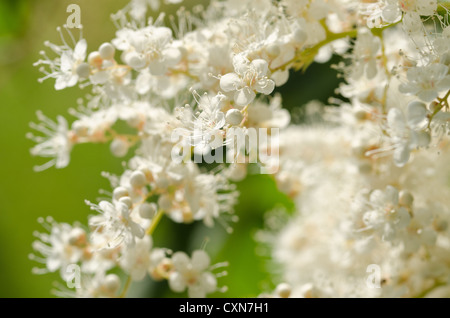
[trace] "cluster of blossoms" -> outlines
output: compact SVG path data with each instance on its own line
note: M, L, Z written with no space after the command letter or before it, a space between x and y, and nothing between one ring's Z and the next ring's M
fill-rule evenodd
M157 10L158 0L133 0L123 9L112 16L117 27L116 37L88 54L86 41L81 37L77 42L69 29L60 29L63 45L45 43L57 56L53 59L43 52L39 62L46 78L54 78L56 90L77 85L92 88L83 105L69 111L76 119L70 124L61 116L55 122L38 112L41 123L31 125L40 135L28 135L38 144L31 149L33 155L52 158L36 170L68 166L71 152L78 143L109 143L113 156L125 157L132 148L135 152L120 177L107 174L113 189L110 199L86 204L97 213L89 217L88 227L41 220L49 233L38 233L34 248L41 256L31 256L46 265L37 272L60 271L62 279L67 279L67 265L78 264L81 270L81 287L76 289L76 296L124 296L128 287L112 271L118 267L133 281L142 280L147 274L155 280L166 279L173 292L187 291L190 297L203 297L220 289L213 271L223 263L211 266L209 257L204 250L195 250L191 256L152 245L152 235L163 216L180 223L200 221L211 227L231 213L238 196L233 182L245 179L250 164L256 161L263 171L271 171L280 190L292 198L299 211L272 237L273 255L283 273L276 291L263 295L276 297L423 296L433 293L450 294L450 202L448 198L450 113L450 29L448 4L433 0L234 0L212 1L207 8L196 6L192 14L181 8L170 25L163 13L155 19L147 18L148 9ZM293 70L305 70L313 62L327 62L333 54L343 58L335 67L344 79L337 91L343 99L330 98L330 105L309 104L305 106L311 118L302 125L290 125L290 115L275 89L287 82ZM255 145L236 142L232 133L238 128L246 140L256 128L282 130ZM198 165L194 158L214 151L231 160L213 169ZM373 263L381 268L381 288L367 288L367 267ZM134 133L123 134L115 128L118 122L125 123ZM264 159L268 153L280 155L278 162ZM62 34L67 31L73 43L69 45Z

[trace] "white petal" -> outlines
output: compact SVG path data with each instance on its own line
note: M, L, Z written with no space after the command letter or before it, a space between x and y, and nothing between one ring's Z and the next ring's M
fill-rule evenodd
M87 47L87 43L85 39L81 39L76 45L74 49L74 58L77 60L84 60L86 56Z
M438 92L434 89L426 89L417 93L417 96L422 100L426 102L430 102L434 100L434 99L438 97Z
M149 72L144 72L143 70L138 76L136 80L136 91L140 94L145 94L150 90L151 86L151 78L152 78Z
M431 140L431 137L429 133L424 131L417 131L419 132L414 132L411 137L412 141L411 143L418 147L424 147L428 146Z
M378 189L376 189L370 193L370 202L376 205L383 205L385 200L385 193L382 191Z
M116 209L114 207L110 202L106 201L100 201L98 205L103 212L109 213L114 210Z
M240 77L235 73L230 73L223 75L220 79L220 86L223 91L228 92L233 91L239 89L242 85L242 81Z
M71 56L67 52L63 52L61 56L61 71L65 72L71 72L73 67L74 62Z
M395 187L388 185L385 191L386 201L396 205L398 204L399 192Z
M49 271L52 272L56 271L57 269L61 267L62 264L61 259L53 255L47 258L46 266Z
M176 269L176 270L180 270L182 271L187 269L190 263L189 257L183 252L177 252L173 254L172 259L173 264Z
M391 23L396 22L397 19L401 16L401 12L398 5L396 4L391 4L387 6L386 6L382 12L382 17L384 21Z
M410 222L411 218L409 213L405 208L401 207L397 212L397 222L396 224L398 228L405 228Z
M273 80L269 79L264 79L256 82L253 86L257 92L262 93L266 95L269 95L273 91L275 86L275 82Z
M406 115L409 127L416 127L423 123L425 121L427 114L426 105L423 103L416 101L412 101L414 102L409 103L407 107Z
M405 130L406 128L404 116L401 110L397 108L393 108L389 110L387 117L387 121L389 128L393 130L395 132L401 132Z
M249 66L249 60L242 54L238 54L233 57L233 64L235 72L242 75L243 74L248 70Z
M125 60L128 65L137 70L139 70L145 67L146 63L144 57L139 54L135 52L131 52L131 53L125 55Z
M210 258L208 254L205 251L201 250L195 250L192 255L192 266L199 271L203 271L207 269L209 267L210 263Z
M173 292L183 292L186 288L186 283L184 279L183 275L177 272L174 272L170 275L169 280L169 286Z
M450 76L446 76L436 84L436 88L440 91L442 91L450 89Z
M89 77L89 78L93 84L103 84L107 82L109 78L109 72L107 71L99 71Z
M63 151L65 152L58 153L58 155L56 159L55 168L59 169L62 168L66 167L69 164L70 160L69 152L67 151Z
M398 167L401 167L405 165L408 161L410 156L410 152L409 145L405 144L398 147L394 150L394 156L393 154L394 162Z
M66 79L66 86L69 87L73 87L78 81L78 75L69 75Z
M245 106L251 103L254 99L256 95L255 92L248 87L243 87L245 88L240 89L235 93L234 98L235 103L240 106Z
M209 272L206 272L202 274L200 279L202 287L206 292L207 293L211 293L217 290L217 280L215 276Z
M181 53L179 49L175 48L168 48L163 51L164 61L168 64L166 65L172 66L176 64L180 61L181 57Z
M188 287L188 294L189 298L204 298L206 297L206 293L204 289L201 286L197 285L192 285Z
M142 239L145 235L145 230L138 224L133 221L129 221L129 224L132 234L137 237Z
M286 68L286 70L279 70L273 73L271 77L272 80L274 80L276 86L278 87L284 85L288 80L289 76L289 72Z
M66 81L64 77L57 77L55 83L54 87L55 87L56 90L61 90L67 87L67 85Z
M403 16L403 25L406 29L407 32L411 32L416 33L414 32L419 32L423 26L421 19L419 14L415 12L406 12Z
M267 74L268 70L268 62L262 59L256 59L251 62L252 67L258 72L259 77L265 76Z

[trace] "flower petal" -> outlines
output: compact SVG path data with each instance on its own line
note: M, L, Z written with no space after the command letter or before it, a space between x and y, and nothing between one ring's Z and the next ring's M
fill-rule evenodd
M234 91L238 89L242 86L242 81L240 77L235 73L230 73L223 75L220 79L220 86L223 91L227 92Z
M256 95L255 92L248 87L243 87L245 88L240 89L235 93L234 98L235 103L240 106L245 106L251 103L254 99Z
M203 271L207 269L209 267L210 263L210 258L208 254L205 251L201 250L195 250L192 255L192 259L191 260L193 268L194 268L199 271Z

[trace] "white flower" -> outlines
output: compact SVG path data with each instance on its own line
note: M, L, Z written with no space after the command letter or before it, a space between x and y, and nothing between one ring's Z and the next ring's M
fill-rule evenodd
M284 128L288 126L290 122L290 114L287 110L282 107L281 95L275 93L275 96L271 99L269 104L263 102L258 100L248 108L248 119L251 123L251 125L255 125L259 127L272 128Z
M399 206L399 192L395 187L387 186L385 191L375 190L370 194L369 205L370 210L364 213L363 217L363 221L367 226L380 232L383 239L390 241L398 235L397 231L407 227L411 219L410 214L404 206Z
M428 133L423 130L427 123L427 112L424 104L419 102L411 102L407 108L406 117L400 109L396 108L390 109L387 116L387 122L388 130L394 151L393 157L396 165L400 167L404 165L408 162L410 154L410 150L416 147L424 147L428 145L430 141L430 137Z
M397 0L398 3L403 11L407 12L414 11L423 16L429 16L434 14L437 9L437 0Z
M422 100L426 102L430 102L437 98L440 92L450 89L450 75L448 75L448 66L438 63L434 63L426 66L419 66L410 68L407 72L407 76L408 82L401 84L399 88L400 92L407 94L412 94L417 96Z
M354 62L352 66L352 78L357 79L361 77L365 74L368 79L372 79L376 76L378 71L376 58L379 50L380 50L380 43L378 38L372 35L372 33L367 29L362 29L358 31L358 36L354 46L353 53Z
M70 153L74 143L71 132L68 129L68 125L66 119L61 116L57 116L57 123L51 120L42 113L39 110L36 114L41 123L38 124L30 123L30 127L44 134L46 136L36 136L31 133L27 134L27 137L37 143L30 151L32 155L37 156L54 158L48 162L40 166L35 166L35 171L42 171L54 165L57 168L63 168L67 166L70 160Z
M137 70L142 70L148 66L152 75L163 75L167 70L167 68L175 65L179 62L181 55L179 49L172 45L172 31L166 27L156 27L151 25L141 29L136 30L128 29L122 29L117 32L117 38L111 41L118 49L124 51L123 55L123 59L128 65Z
M202 250L197 250L193 252L191 260L184 252L177 252L172 256L173 270L169 277L169 287L175 292L183 292L187 287L188 291L188 296L191 298L203 298L208 294L217 290L217 279L208 269L210 266L210 259L207 253Z
M175 222L191 223L195 220L202 220L208 226L212 227L215 219L219 218L224 213L232 213L236 198L238 194L235 189L234 185L228 183L226 179L219 174L215 175L211 174L201 173L198 167L192 161L172 167L171 175L178 174L178 180L168 179L166 183L171 184L173 189L170 193L163 194L158 200L159 208L164 210Z
M124 250L120 259L120 265L126 272L130 274L131 278L135 281L142 280L145 276L150 266L150 251L152 247L152 240L150 236L144 236L144 238L136 240L136 244Z
M267 77L269 71L267 61L260 59L256 59L251 62L244 56L242 54L238 54L233 57L234 72L223 75L220 79L220 87L225 92L234 92L234 100L237 106L244 106L250 104L256 96L255 91L267 95L271 93L275 86L275 82Z
M198 104L198 112L194 115L192 110L189 105L177 109L177 117L182 123L184 127L176 130L180 135L185 137L192 146L209 146L213 149L223 145L223 140L222 129L226 123L225 115L222 111L222 106L225 96L220 93L211 98L206 94L200 96L194 91L194 96Z
M59 56L56 59L52 60L46 56L45 52L41 52L41 55L46 59L37 61L34 65L36 66L41 65L46 65L51 69L48 71L41 67L41 71L47 75L38 80L42 81L48 78L56 78L55 89L59 90L76 85L76 84L80 78L87 78L90 72L88 64L84 62L86 57L87 44L85 39L80 39L75 45L73 49L66 43L62 34L61 28L57 29L61 36L62 40L64 44L61 47L49 42L45 42L46 47L47 46ZM73 40L73 37L68 30L68 32Z
M395 22L401 17L402 13L398 4L398 0L388 0L387 3L382 12L382 16L385 21L390 23L394 23Z
M437 0L379 0L375 2L373 0L369 3L361 3L361 13L369 16L368 23L368 27L380 27L382 21L389 23L394 23L400 20L403 14L406 16L412 14L419 16L429 16L434 14L437 9Z
M46 222L41 217L39 221L50 233L35 233L35 235L39 240L33 241L33 249L41 254L45 258L41 259L33 254L29 255L31 259L39 261L46 265L46 269L34 269L34 271L42 273L60 271L61 277L65 279L70 274L65 270L69 264L76 264L83 257L83 247L86 242L86 234L81 228L72 226L66 223L56 223L52 218L48 217Z
M145 231L143 227L134 221L131 217L129 207L125 204L121 202L116 202L113 204L106 201L102 201L97 205L91 203L86 200L86 204L90 205L91 209L97 211L102 214L91 218L89 221L90 226L94 227L97 234L102 236L105 240L104 244L99 248L113 248L117 247L123 243L131 245L135 244L135 238L144 238Z
M112 298L116 297L121 285L120 278L115 274L95 273L97 274L91 275L83 274L81 277L81 284L80 288L77 288L74 293L70 292L57 292L55 295L65 297L90 298L106 298L104 297Z

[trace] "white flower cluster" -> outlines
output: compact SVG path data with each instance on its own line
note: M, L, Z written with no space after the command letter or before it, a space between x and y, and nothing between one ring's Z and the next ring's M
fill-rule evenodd
M73 86L92 87L84 105L70 111L77 119L70 124L61 116L54 122L38 112L40 123L31 126L44 135L28 135L38 144L31 149L33 155L52 158L40 170L50 167L63 168L69 163L70 153L80 143L109 143L112 155L125 157L131 148L136 150L121 177L108 175L113 188L112 198L97 203L86 202L97 214L90 216L88 228L47 220L48 234L39 234L34 247L43 257L32 256L47 265L45 271L60 271L63 279L68 278L65 269L69 264L79 264L83 277L77 296L118 296L122 283L110 270L118 266L133 280L141 280L148 274L156 280L165 279L174 292L188 291L190 297L202 297L219 289L209 256L200 249L191 255L153 246L151 237L161 217L167 216L175 222L188 223L200 220L210 227L226 213L231 213L238 195L232 182L244 179L253 154L247 146L237 155L228 151L233 142L227 133L238 127L249 137L251 129L270 128L282 129L280 137L259 147L280 155L279 169L274 176L280 189L295 201L298 213L276 237L273 256L281 263L286 283L280 284L274 294L279 297L354 296L425 296L432 292L450 293L450 235L447 224L450 220L450 202L448 198L450 113L450 29L446 5L434 0L279 0L213 0L207 8L196 7L191 14L182 9L177 14L177 24L167 24L165 15L147 19L147 8L157 10L160 2L155 0L132 0L124 9L113 15L117 28L116 37L88 54L86 41L82 37L77 42L68 30L73 45L67 44L60 28L63 45L47 44L58 57L52 59L42 52L43 59L37 62L47 78L55 78L55 90ZM308 68L313 61L326 62L334 53L344 59L335 66L345 80L337 90L346 101L331 99L340 105L319 106L320 124L291 125L289 112L282 108L280 95L273 90L289 81L290 71ZM191 158L198 153L224 148L228 157L242 160L213 169L203 169ZM381 269L381 288L368 288L365 283L366 267L376 263ZM189 149L181 161L172 159L182 145ZM124 122L134 133L122 133L115 128L118 122ZM119 295L126 295L127 283Z

